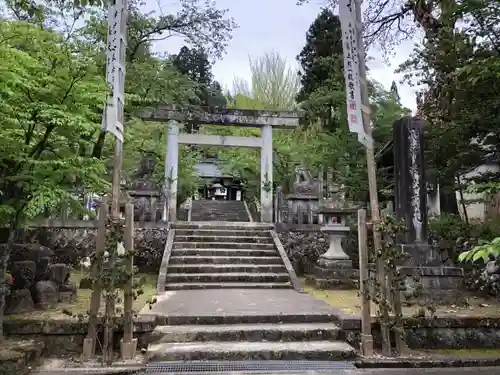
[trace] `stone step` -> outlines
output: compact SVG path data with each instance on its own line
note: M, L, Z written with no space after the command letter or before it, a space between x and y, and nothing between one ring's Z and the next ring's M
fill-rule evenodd
M232 230L255 231L268 231L274 229L274 224L270 223L250 222L241 222L209 221L199 221L195 222L191 221L190 222L184 221L178 221L171 224L173 229L198 230Z
M260 282L255 283L249 282L186 282L182 283L170 283L166 285L165 290L184 290L207 289L291 289L292 287L291 282L270 282L266 283Z
M197 264L181 264L169 265L167 273L186 273L191 274L200 273L286 273L286 268L281 264L263 264L259 265L245 264L214 264L201 263Z
M253 257L264 256L269 257L278 255L277 251L273 249L268 249L236 248L176 248L175 245L171 252L172 256L199 256L203 257L214 256L242 256Z
M251 249L274 250L274 243L250 243L228 242L205 242L183 241L174 241L173 249L202 248L208 248L231 249Z
M336 340L340 331L339 327L332 323L288 323L284 324L274 323L269 323L265 324L241 324L219 325L177 325L157 326L148 339L149 343L168 343L202 341L247 341L251 342L270 341L301 341Z
M222 237L235 236L242 237L240 236L260 237L271 238L269 231L265 230L257 229L219 229L176 229L175 234L181 236L217 236Z
M170 265L187 264L256 264L264 264L268 265L275 264L282 264L282 259L277 256L211 256L207 256L198 255L194 256L171 256L169 263Z
M288 273L247 273L244 272L240 273L191 273L187 274L181 273L167 273L166 282L178 283L183 282L236 282L285 282L289 281L289 277Z
M271 360L275 359L286 360L343 360L355 358L356 354L355 349L346 343L338 341L315 341L269 342L251 342L247 341L233 342L207 341L205 342L165 343L151 345L148 349L148 356L151 361L168 361L213 360Z
M183 221L178 221L172 224L172 228L177 229L198 229L221 230L269 230L274 229L274 223L247 222L227 222L221 221L219 222L209 221L191 222Z
M219 236L207 235L209 236L191 235L187 236L179 235L176 232L174 242L193 242L204 243L208 242L223 243L229 242L230 243L260 243L269 244L274 247L274 243L271 237L253 236Z

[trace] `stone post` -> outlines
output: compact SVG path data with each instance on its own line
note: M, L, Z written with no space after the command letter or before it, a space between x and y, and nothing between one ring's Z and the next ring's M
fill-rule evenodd
M272 136L272 125L263 125L261 129L262 146L261 151L261 222L273 222L273 193L272 189L273 179L273 159Z
M405 236L405 243L427 243L428 238L427 227L427 192L425 178L423 139L423 133L424 121L420 119L415 119L411 117L404 117L394 123L393 129L394 151L395 175L395 213L398 218L404 220L407 227L407 232Z
M407 293L406 297L411 299L418 298L444 299L454 302L460 297L460 289L463 278L463 269L452 265L444 264L442 252L428 243L427 212L427 190L425 176L424 149L424 121L418 118L404 117L393 124L395 190L395 213L397 218L403 220L407 228L405 235L398 239L403 251L407 254L407 258L399 268L400 274L406 276ZM416 291L417 287L421 291Z
M165 187L166 205L168 205L169 211L169 217L167 217L167 206L164 210L163 219L165 221L169 220L175 222L177 218L177 193L178 171L179 143L178 144L179 132L179 124L175 121L170 121L168 124L168 132L166 156L165 169Z

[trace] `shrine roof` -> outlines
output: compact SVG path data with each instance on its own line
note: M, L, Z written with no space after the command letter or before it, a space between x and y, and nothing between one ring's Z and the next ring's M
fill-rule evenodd
M200 162L194 166L196 173L198 177L207 178L232 178L236 176L234 176L223 172L216 163L210 162Z

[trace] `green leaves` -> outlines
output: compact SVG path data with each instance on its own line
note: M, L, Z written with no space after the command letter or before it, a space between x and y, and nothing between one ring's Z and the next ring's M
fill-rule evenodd
M74 211L82 210L80 194L87 192L102 192L106 187L106 171L102 161L89 157L89 151L93 148L92 136L100 130L100 117L95 113L104 101L106 88L102 77L78 43L67 40L59 33L45 30L21 21L0 21L0 33L4 39L0 44L0 85L6 88L0 95L0 210L3 214L0 219L4 224L18 219L22 222L43 213L55 212L63 205L72 207Z
M491 241L485 242L475 247L469 251L464 252L459 255L458 259L462 262L475 262L479 260L486 262L492 257L497 258L500 254L500 236Z

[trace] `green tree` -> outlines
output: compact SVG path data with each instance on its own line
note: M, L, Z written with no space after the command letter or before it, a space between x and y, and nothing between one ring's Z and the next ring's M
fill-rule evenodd
M306 111L306 123L319 120L326 130L333 131L342 122L341 113L345 106L345 93L343 73L343 62L342 35L339 18L330 9L323 9L306 32L306 42L297 59L301 67L300 73L301 87L296 99Z
M297 71L289 66L287 59L275 52L270 52L256 58L249 58L249 66L251 74L250 82L237 78L233 81L233 96L240 95L251 99L258 104L259 109L276 110L292 110L296 108L295 97L299 87Z
M5 273L12 245L16 241L19 228L28 220L44 212L51 212L64 204L75 210L82 209L80 194L87 192L103 192L106 187L104 164L98 159L91 157L87 152L92 146L92 137L100 128L100 117L96 112L105 96L105 83L92 61L92 55L85 54L85 44L67 41L60 33L41 29L21 21L0 21L0 84L3 88L0 94L0 223L9 228L8 243L1 247L0 280L5 280ZM0 289L0 330L2 326L5 301L5 288Z
M420 47L416 47L413 56L400 68L408 73L406 79L428 86L421 97L420 110L430 125L427 132L428 140L427 158L432 173L440 181L442 211L449 213L458 213L456 191L464 188L458 182L459 176L482 164L488 158L494 159L498 153L499 139L498 122L500 87L499 73L500 61L500 38L498 38L498 26L493 22L499 14L498 2L486 1L478 3L473 1L459 2L449 1L437 3L429 2L419 8L415 8L416 20L423 30L425 37L424 42ZM440 10L435 15L426 15L425 11L431 9ZM481 177L486 182L495 176ZM418 75L411 74L416 71Z

